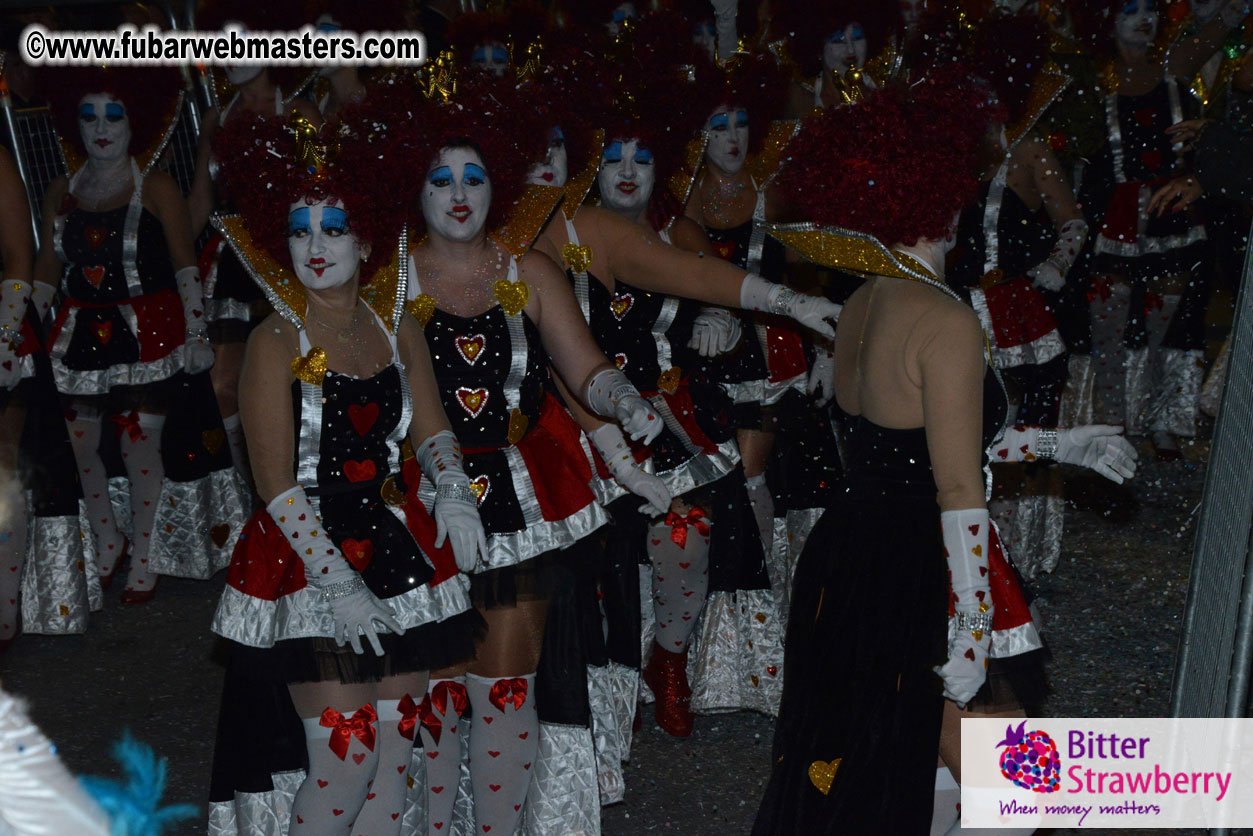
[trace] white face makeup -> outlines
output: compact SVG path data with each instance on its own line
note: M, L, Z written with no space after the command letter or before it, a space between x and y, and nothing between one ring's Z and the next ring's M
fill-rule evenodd
M604 151L598 181L602 201L606 207L620 214L633 215L646 207L653 191L656 176L653 156L651 151L639 143L638 139L633 138L611 142Z
M615 7L611 14L611 18L608 24L608 30L613 35L617 35L625 21L629 19L634 20L637 16L635 4L631 2L624 2Z
M1225 0L1191 0L1190 6L1199 24L1204 25L1215 18L1219 13L1225 4Z
M498 42L478 44L474 49L471 58L471 66L485 70L498 77L502 76L507 72L509 56L507 46Z
M228 80L232 85L240 86L256 78L263 69L263 65L237 64L227 63L224 68ZM241 34L245 34L248 30L240 21L229 21L226 26L236 28Z
M906 29L911 31L916 28L927 5L927 0L900 0L900 12L902 21Z
M707 52L708 55L711 60L716 60L716 32L712 22L706 21L697 25L693 31L693 43Z
M868 47L864 31L859 23L853 21L843 29L831 34L823 48L823 67L837 75L842 75L851 68L861 68L866 64Z
M748 112L739 108L723 106L716 110L709 119L706 126L709 138L706 154L710 163L727 174L736 174L743 168L748 149L749 131Z
M1129 46L1138 47L1147 47L1156 39L1159 17L1155 0L1129 0L1118 14L1115 21L1115 35L1118 41Z
M472 240L485 229L493 190L481 157L473 148L464 147L443 149L427 173L426 182L421 199L421 208L429 231L450 241L467 242Z
M130 122L124 104L106 92L84 96L79 103L78 114L80 133L89 161L102 162L112 162L128 156L131 137Z
M346 211L338 202L322 200L311 205L302 199L290 204L287 237L289 253L297 277L305 287L315 290L325 290L343 285L355 276L363 253L360 244L349 230Z
M568 158L563 134L560 128L554 127L550 133L550 141L548 153L544 161L533 166L527 176L527 183L533 185L548 185L564 187L568 179Z

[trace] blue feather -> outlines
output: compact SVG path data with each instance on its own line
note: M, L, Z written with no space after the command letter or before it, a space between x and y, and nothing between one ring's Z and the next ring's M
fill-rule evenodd
M151 747L133 737L129 731L124 731L122 739L114 744L112 754L122 768L125 778L121 780L94 776L82 776L79 781L109 815L112 822L112 836L160 836L165 830L183 820L196 817L200 812L196 805L186 804L158 807L165 788L167 759L157 757Z

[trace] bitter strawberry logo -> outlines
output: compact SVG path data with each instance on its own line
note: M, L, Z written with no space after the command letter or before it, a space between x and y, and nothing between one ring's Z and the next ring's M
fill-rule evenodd
M1005 748L1000 755L1000 768L1003 776L1014 784L1034 792L1049 793L1057 791L1060 785L1060 760L1056 744L1046 732L1039 730L1025 731L1026 720L1015 729L1012 725L1007 726L1005 739L996 745Z

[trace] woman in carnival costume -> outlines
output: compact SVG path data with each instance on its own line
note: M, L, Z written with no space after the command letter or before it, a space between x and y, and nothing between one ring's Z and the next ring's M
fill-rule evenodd
M1248 10L1246 2L1231 2L1194 38L1175 45L1163 61L1156 48L1160 13L1156 0L1078 4L1073 10L1080 30L1093 50L1107 59L1107 68L1102 85L1106 139L1098 157L1085 169L1079 197L1093 229L1094 281L1090 292L1098 418L1125 423L1130 434L1150 434L1160 459L1179 459L1178 437L1194 437L1204 341L1203 315L1210 287L1206 272L1193 269L1200 260L1205 229L1194 209L1159 217L1149 214L1146 207L1153 189L1187 167L1166 129L1190 116L1195 102L1187 93L1187 83Z
M210 833L253 833L266 826L294 834L399 834L405 813L415 727L430 670L471 656L479 618L470 610L466 582L457 570L474 566L484 543L459 445L439 405L430 356L417 324L404 313L404 263L395 248L405 219L395 208L402 197L374 114L362 113L320 133L297 115L289 127L274 119L232 123L221 136L228 192L245 213L218 223L276 310L250 337L241 383L241 405L258 492L265 503L239 539L212 629L232 642L211 794ZM425 471L438 475L431 517L401 475L402 447L411 442Z
M103 456L120 455L129 497L130 572L122 602L139 604L153 597L157 572L204 578L226 565L228 544L245 519L246 486L230 465L222 427L211 400L204 404L213 352L207 341L200 281L193 260L185 203L171 177L150 169L171 134L180 99L178 74L121 69L76 68L55 70L53 113L73 174L52 181L45 200L41 251L35 266L35 296L49 299L58 287L65 299L51 328L47 345L54 379L61 394L95 540L99 574L106 586L127 551L127 543L114 517Z
M835 395L846 433L847 470L835 505L821 518L797 566L787 640L784 693L775 739L774 767L753 833L927 832L933 816L935 766L947 696L952 709L982 699L988 656L1018 655L1039 643L988 519L983 472L989 453L998 460L1046 457L1090 466L1118 482L1134 473L1134 452L1112 427L1086 427L1073 430L1004 429L1005 396L984 352L985 338L976 316L944 282L944 254L954 244L956 212L976 193L975 161L993 115L982 92L934 77L906 91L880 90L856 107L831 110L803 127L791 144L778 187L812 222L773 229L787 244L829 265L860 271L870 279L849 298L835 342Z
M211 375L233 461L240 473L249 478L245 441L238 410L238 386L248 332L268 313L263 295L220 235L212 234L197 257L204 289L206 320L216 359ZM323 120L314 104L299 96L299 86L285 73L262 64L229 64L220 70L226 83L219 86L231 96L221 105L215 95L214 104L202 117L194 178L188 197L191 235L199 243L215 210L229 214L232 206L222 203L218 181L224 154L215 151L215 139L220 129L234 119L261 116L281 116L294 109L316 126ZM260 4L243 0L213 0L196 20L199 30L216 30L231 25L246 31L291 31L308 21L298 0L282 0ZM216 84L220 77L209 76L210 84Z

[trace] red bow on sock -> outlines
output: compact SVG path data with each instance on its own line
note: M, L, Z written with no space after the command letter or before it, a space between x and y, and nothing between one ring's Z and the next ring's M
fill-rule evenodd
M377 714L373 706L367 703L355 712L351 718L345 718L340 712L328 707L321 716L320 725L333 729L328 745L330 749L343 761L346 757L351 737L355 735L371 752L375 748L375 730L373 724L377 719Z
M415 727L420 709L419 705L415 703L410 695L406 693L397 706L401 716L398 726L399 734L410 740L414 739ZM423 705L427 704L425 699Z
M440 681L425 697L417 709L422 723L427 729L435 744L439 745L442 729L441 717L447 717L450 702L457 717L463 717L468 708L468 696L464 685L454 681ZM399 709L406 710L403 700ZM412 738L412 730L404 736ZM404 722L400 728L405 735ZM432 707L439 710L437 715Z
M489 693L489 701L503 712L506 702L512 701L516 710L520 710L527 697L528 684L525 678L502 679L495 682Z
M672 527L670 539L681 548L686 548L688 529L689 525L695 527L701 536L709 536L710 530L709 525L703 521L707 516L705 511L700 506L694 506L686 516L671 511L667 513L665 524Z
M139 423L139 417L138 412L133 411L128 415L117 415L111 416L110 420L116 425L116 431L119 439L124 431L126 432L132 442L137 442L144 439L144 435L143 430Z

